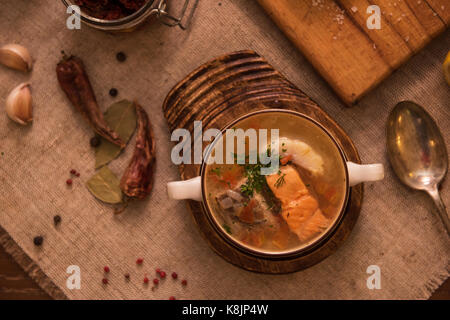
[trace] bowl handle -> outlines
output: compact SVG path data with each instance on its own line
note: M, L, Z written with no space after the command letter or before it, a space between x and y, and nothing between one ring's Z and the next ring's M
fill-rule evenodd
M171 182L167 183L167 191L170 199L180 200L189 199L198 201L202 201L201 177L200 176L187 180ZM384 168L382 164L374 164L362 165L351 162L347 162L347 164L349 175L349 185L353 186L363 182L383 180L384 176Z
M370 164L364 165L358 164L351 162L347 162L347 166L349 175L349 185L354 186L358 184L363 182L383 180L384 176L384 166L381 164Z
M168 195L170 199L180 200L189 199L200 201L202 200L201 177L199 176L188 180L171 182L167 183L167 189Z

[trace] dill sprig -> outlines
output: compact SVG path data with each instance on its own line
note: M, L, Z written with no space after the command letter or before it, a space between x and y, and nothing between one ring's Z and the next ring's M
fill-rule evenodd
M277 188L281 187L284 183L285 185L285 178L286 174L282 174L277 180L274 185Z

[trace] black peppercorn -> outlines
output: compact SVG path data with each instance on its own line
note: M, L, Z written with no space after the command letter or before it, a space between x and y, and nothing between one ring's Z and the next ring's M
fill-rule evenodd
M115 97L118 95L118 90L115 88L111 88L109 92L110 96Z
M116 59L120 62L124 62L126 59L127 58L124 52L118 52L116 55Z
M99 137L95 136L92 139L91 137L90 144L93 147L98 147L101 143L101 141Z
M53 219L55 227L56 226L60 224L62 219L61 220L61 216L57 215L55 215Z
M36 236L33 240L34 245L39 246L41 246L43 244L43 240L44 240L42 236Z

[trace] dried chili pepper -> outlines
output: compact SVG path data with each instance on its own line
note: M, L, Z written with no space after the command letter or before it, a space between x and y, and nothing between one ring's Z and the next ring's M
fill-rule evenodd
M98 134L115 144L123 148L126 144L120 138L105 122L103 114L100 110L98 105L91 85L88 77L85 71L84 65L81 59L74 56L68 57L64 56L63 60L58 64L56 70L59 83L61 87L71 102L90 124Z
M120 186L124 194L130 199L135 199L142 200L150 194L153 186L153 175L155 160L155 141L148 115L142 107L135 103L138 124L138 128L136 136L136 143L135 150L129 165L122 176Z
M81 10L91 16L101 19L109 20L113 20L125 17L134 13L144 6L147 0L75 0L76 5L80 6Z
M134 10L136 11L140 9L146 2L146 0L119 0L122 5L126 8L130 10Z

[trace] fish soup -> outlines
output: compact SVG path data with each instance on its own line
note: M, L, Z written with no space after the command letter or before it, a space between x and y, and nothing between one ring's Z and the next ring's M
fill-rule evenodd
M206 203L215 222L230 239L251 250L270 254L296 251L316 241L330 230L338 218L347 198L347 187L345 162L339 149L327 133L312 121L292 113L272 111L253 115L243 119L233 125L233 129L279 129L279 169L268 175L261 175L262 163L248 164L249 141L246 140L246 164L207 164L204 169L203 186ZM265 150L258 150L258 154L271 152L269 144ZM226 135L222 139L225 155Z

